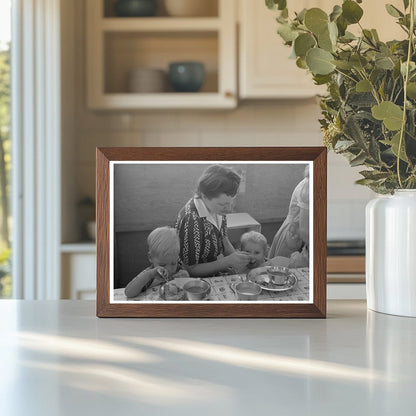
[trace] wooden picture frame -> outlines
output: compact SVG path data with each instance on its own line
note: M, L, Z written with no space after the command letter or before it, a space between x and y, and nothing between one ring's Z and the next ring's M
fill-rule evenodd
M326 274L327 150L323 147L244 147L232 148L224 147L184 148L137 147L133 148L96 148L97 248L97 317L151 317L270 318L326 318ZM288 255L289 262L307 252L308 265L304 267L293 268L294 284L280 294L269 290L267 285L274 285L268 279L256 281L264 288L256 301L237 300L236 284L225 279L241 278L246 275L237 274L218 278L218 287L207 277L203 278L211 284L211 296L202 301L190 301L183 299L176 301L165 301L158 297L161 293L156 286L144 294L141 299L123 298L123 275L121 271L126 270L129 262L143 258L148 264L145 234L136 237L144 223L150 229L165 225L174 226L178 203L184 206L187 201L180 193L186 189L192 197L198 177L195 173L213 164L228 166L237 171L242 178L239 187L236 206L243 207L243 212L254 211L253 217L267 217L276 212L279 203L280 221L285 219L294 189L304 177L305 165L309 166L308 192L309 200L307 207L309 237L295 253ZM141 256L134 251L140 245L144 246ZM123 259L131 249L133 253L127 260ZM265 231L269 223L262 223L259 219ZM235 296L229 294L227 284ZM287 259L282 257L276 257L277 261Z

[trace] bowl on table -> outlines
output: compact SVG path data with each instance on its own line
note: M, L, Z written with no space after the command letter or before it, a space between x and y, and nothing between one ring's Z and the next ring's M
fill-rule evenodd
M183 288L172 282L168 282L166 283L160 287L159 292L161 298L167 301L176 301L181 300L184 298L185 292Z
M235 291L239 300L257 300L257 299L260 294L262 290L260 286L256 283L249 281L246 281L238 283L235 286Z
M204 64L200 62L190 61L182 61L178 62L173 62L169 64L169 69L168 73L169 79L173 89L178 92L196 92L200 90L204 82L205 78L205 69Z
M289 277L289 270L287 267L277 266L271 266L266 269L266 270L271 282L277 285L283 285L287 284Z
M205 299L208 295L210 293L211 287L209 283L203 280L193 279L184 284L183 288L189 301L196 301Z

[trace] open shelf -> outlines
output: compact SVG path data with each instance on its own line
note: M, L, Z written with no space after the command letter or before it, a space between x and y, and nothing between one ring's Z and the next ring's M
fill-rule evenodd
M164 109L169 108L204 109L236 108L237 103L236 30L235 3L228 0L213 0L218 11L214 17L168 17L162 8L159 16L151 17L114 17L112 1L90 0L86 3L87 11L87 106L92 109ZM195 61L204 64L205 74L204 83L198 92L177 93L167 81L166 86L158 88L134 89L129 87L129 73L142 68L164 70L166 81L170 62Z

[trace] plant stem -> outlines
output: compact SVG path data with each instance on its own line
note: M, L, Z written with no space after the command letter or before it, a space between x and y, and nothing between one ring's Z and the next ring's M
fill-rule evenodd
M404 91L403 112L402 123L401 127L397 158L397 172L399 184L400 187L403 188L400 171L400 157L404 139L404 135L406 124L407 97L407 85L409 77L409 72L410 64L412 53L413 46L414 26L414 0L410 0L409 7L410 5L410 25L408 47L408 51L406 63L406 70L404 78Z

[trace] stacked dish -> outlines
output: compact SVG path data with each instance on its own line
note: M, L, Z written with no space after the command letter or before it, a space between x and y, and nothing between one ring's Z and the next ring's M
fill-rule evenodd
M129 71L128 84L128 91L134 93L156 93L165 92L167 89L167 79L166 72L160 69L146 68L137 68Z

